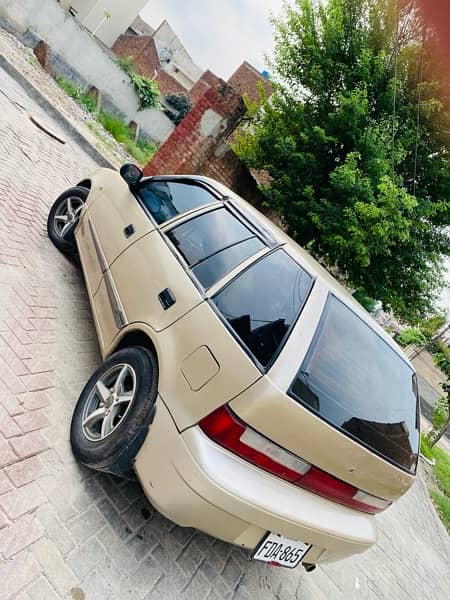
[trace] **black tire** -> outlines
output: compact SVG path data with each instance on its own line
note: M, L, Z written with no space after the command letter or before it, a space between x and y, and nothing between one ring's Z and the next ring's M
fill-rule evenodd
M74 229L79 215L73 217L73 222L70 229L63 236L56 220L58 216L63 217L64 213L64 207L67 207L67 203L68 199L75 199L76 204L79 201L78 208L85 203L90 190L81 186L77 186L69 189L62 193L55 201L50 210L47 221L47 231L49 237L58 250L65 254L73 255L77 255L77 248L74 233Z
M73 452L76 459L87 467L128 478L132 472L133 460L143 443L154 416L158 382L158 368L155 354L148 349L141 347L130 347L118 351L105 361L95 372L89 380L81 393L72 417L70 438ZM104 439L100 439L103 432L103 420L98 425L95 420L89 428L86 424L86 418L106 409L100 404L96 410L95 405L101 395L97 391L97 383L124 366L133 368L135 379L134 397L126 412L112 431ZM97 434L96 428L101 429L98 433L99 439L94 439ZM131 376L131 371L127 376Z

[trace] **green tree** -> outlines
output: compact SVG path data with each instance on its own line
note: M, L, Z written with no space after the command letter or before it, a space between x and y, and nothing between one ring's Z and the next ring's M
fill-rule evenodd
M430 312L442 283L442 256L450 253L450 240L446 229L450 220L450 118L445 103L447 91L436 79L431 68L432 34L423 30L418 12L410 2L387 0L330 0L324 4L311 0L295 0L281 19L275 19L275 50L272 68L276 85L275 93L237 137L234 146L235 152L251 167L267 170L272 180L264 190L269 205L281 214L294 238L330 266L337 266L351 286L382 302L404 321L416 322Z

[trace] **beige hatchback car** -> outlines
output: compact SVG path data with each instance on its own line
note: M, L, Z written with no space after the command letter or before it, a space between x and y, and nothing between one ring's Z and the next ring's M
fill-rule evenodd
M411 487L416 471L419 443L419 406L414 368L380 327L313 258L261 214L227 188L211 179L194 176L161 176L145 178L137 167L127 164L118 172L102 168L57 198L48 217L48 234L59 250L80 257L104 362L88 381L75 408L71 428L71 442L76 459L88 467L124 476L135 473L151 503L171 520L250 550L253 559L292 568L302 563L309 570L319 563L334 561L366 550L377 540L375 514L385 509Z

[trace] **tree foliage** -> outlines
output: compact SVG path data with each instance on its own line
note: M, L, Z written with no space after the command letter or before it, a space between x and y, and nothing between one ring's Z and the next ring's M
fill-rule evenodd
M447 108L447 89L437 80L431 65L433 35L422 28L419 14L412 3L392 0L332 0L320 3L314 0L295 0L280 19L274 20L276 45L272 67L277 84L275 93L235 140L234 151L251 167L267 170L272 182L264 189L269 205L281 214L294 238L330 266L337 266L353 288L362 289L367 296L380 300L402 320L415 323L430 312L442 282L442 255L449 255L450 241L446 228L450 220L449 196L450 190L450 117Z

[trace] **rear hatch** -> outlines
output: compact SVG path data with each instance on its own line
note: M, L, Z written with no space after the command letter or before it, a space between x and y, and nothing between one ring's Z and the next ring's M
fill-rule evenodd
M354 487L358 491L391 501L402 495L412 484L416 470L419 445L419 412L416 379L413 368L376 325L361 313L333 294L328 292L307 345L304 338L307 327L301 318L289 343L289 352L282 352L273 368L260 380L230 404L232 412L252 429L323 472ZM295 365L291 365L297 339L303 348Z

